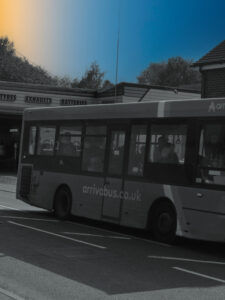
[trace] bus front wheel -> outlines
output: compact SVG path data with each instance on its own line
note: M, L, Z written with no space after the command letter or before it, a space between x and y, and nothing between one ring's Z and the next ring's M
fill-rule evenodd
M166 200L160 202L154 206L152 211L151 214L151 227L152 233L154 237L157 241L168 243L174 243L176 236L177 218L176 211L173 205L173 204Z
M68 188L66 187L62 187L58 189L55 195L54 204L54 212L56 217L63 220L67 219L69 217L71 209L71 194Z

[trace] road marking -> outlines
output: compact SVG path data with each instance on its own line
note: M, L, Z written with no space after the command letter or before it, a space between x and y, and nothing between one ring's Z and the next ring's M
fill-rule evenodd
M24 298L20 298L22 297L16 295L13 293L6 290L2 288L0 288L0 293L1 293L15 300L24 300Z
M51 219L35 218L22 217L12 216L0 216L3 218L17 219L28 220L39 221L54 222L60 222L59 220Z
M4 190L0 188L0 191L3 192L11 193L16 194L16 192L14 191Z
M198 276L209 279L213 280L218 282L225 283L225 280L222 280L222 279L210 276L200 273L185 269L177 267L173 267L173 269L174 269L184 272L192 274Z
M154 259L158 259L173 260L189 262L194 262L201 263L212 264L221 265L225 265L225 262L213 261L202 260L192 259L183 258L173 257L157 256L148 256L148 258Z
M20 209L13 208L8 206L0 205L1 207L6 208L12 210L20 211Z
M48 231L47 231L37 228L25 225L16 222L10 221L7 222L9 223L18 226L19 226L30 229L36 231L44 233L61 238L65 239L79 243L94 247L101 249L106 249L106 247L99 245L91 243L90 243L76 239L75 239L58 234Z
M62 232L62 234L74 235L85 236L99 237L104 238L120 239L130 240L131 239L130 237L116 236L110 236L102 235L94 234L84 233L68 232Z
M172 247L172 245L167 244L155 241L149 240L143 238L139 238L128 234L121 234L115 231L111 230L104 229L94 226L78 223L79 222L65 221L68 223L72 224L76 224L82 227L82 226L84 227L93 228L100 231L109 233L113 233L118 234L123 237L129 237L133 239L138 240L144 241L148 243L162 246L167 247Z

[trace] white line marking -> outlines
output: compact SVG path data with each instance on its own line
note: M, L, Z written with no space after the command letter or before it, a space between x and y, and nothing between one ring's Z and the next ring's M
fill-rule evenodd
M1 293L15 300L24 300L24 298L20 298L22 297L16 295L13 293L6 290L2 288L0 288L0 293Z
M94 234L84 233L68 232L62 232L62 234L74 235L85 236L99 237L104 238L120 239L130 240L131 239L130 237L116 236L110 236L102 235Z
M123 236L125 237L121 236L108 236L108 238L116 239L120 239L131 240L131 237L127 237ZM107 236L106 235L106 237L107 237Z
M215 277L210 276L196 272L181 268L177 267L173 267L173 269L174 269L184 272L192 274L198 276L209 279L213 280L218 282L225 283L225 280L220 279Z
M138 240L144 241L148 243L162 246L167 247L174 247L171 245L155 241L149 240L143 238L139 238L131 235L125 234L121 234L115 231L104 229L94 226L78 223L79 222L66 221L67 223L74 224L78 225L82 227L82 226L84 227L93 228L100 231L110 233L114 233L119 235L123 237L129 237L133 239Z
M73 221L66 221L66 223L69 223L74 225L75 224L82 227L93 228L103 232L111 233L114 231L109 230L94 226L80 223ZM118 233L117 234L121 236L125 236L125 235Z
M0 191L3 192L11 193L16 194L16 192L15 191L11 191L2 189L1 188L0 186Z
M157 259L173 260L189 262L194 262L201 263L212 264L221 265L225 265L225 262L211 261L203 260L191 259L183 258L173 257L157 256L148 256L148 258Z
M59 220L51 219L34 218L21 217L13 216L0 216L3 218L17 219L28 220L39 221L54 222L60 222Z
M106 249L106 247L91 243L90 243L83 241L75 239L58 234L51 232L43 230L33 227L21 224L16 222L10 221L8 221L8 223L18 226L19 226L30 229L40 232L44 233L61 238L65 239L79 243L87 245L101 249Z
M6 206L2 205L0 205L1 207L6 208L12 210L20 211L20 209L18 209Z

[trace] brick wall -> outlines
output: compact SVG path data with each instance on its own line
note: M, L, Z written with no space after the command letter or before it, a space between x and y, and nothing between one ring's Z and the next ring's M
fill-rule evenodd
M225 68L223 69L216 69L212 70L202 71L202 79L203 83L202 88L202 98L224 97L225 97Z

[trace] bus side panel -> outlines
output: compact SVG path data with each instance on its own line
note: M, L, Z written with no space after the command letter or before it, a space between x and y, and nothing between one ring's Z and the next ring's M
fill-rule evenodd
M54 196L58 188L62 185L67 185L72 193L72 203L71 214L81 216L99 220L101 218L102 202L102 195L101 191L103 186L103 179L100 177L91 177L69 174L46 172L47 171L41 172L37 170L33 171L32 178L32 187L29 199L30 204L50 210L53 208L54 202Z
M139 228L145 228L147 223L149 209L157 194L158 195L162 195L162 189L159 185L157 188L153 187L150 183L134 181L126 181L124 187L124 196L122 208L121 225Z
M176 186L158 184L134 181L126 181L125 186L125 191L129 191L129 198L124 200L122 214L121 225L129 226L139 228L146 228L148 220L149 211L151 207L154 202L161 198L166 198L171 201L174 205L176 209L177 215L177 235L183 235L183 230L184 232L186 226L185 221L183 217L182 207L179 198L179 192Z
M101 219L102 208L103 196L103 187L104 181L103 177L74 175L74 181L72 187L73 201L71 214L82 216L89 218L99 220Z
M53 210L54 201L54 197L56 190L60 184L65 183L63 174L58 173L60 174L50 172L37 170L33 169L32 175L31 186L31 191L29 197L29 203L36 206L49 210ZM73 176L69 175L66 182L68 185L72 184L73 180L72 179Z
M183 214L185 219L188 226L188 231L183 233L187 237L191 237L204 240L225 241L225 195L224 191L220 191L212 189L206 189L195 187L179 187L180 201L182 204Z

